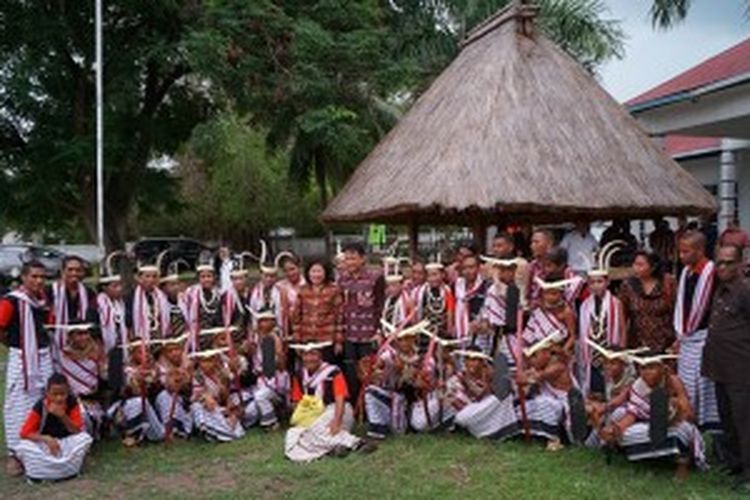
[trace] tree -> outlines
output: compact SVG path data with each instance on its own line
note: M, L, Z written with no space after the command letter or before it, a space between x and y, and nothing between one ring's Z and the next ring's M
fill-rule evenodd
M289 184L286 153L270 153L266 146L265 131L253 129L249 124L232 112L227 112L195 127L190 139L175 157L177 164L173 172L180 186L179 194L175 198L176 203L166 209L144 214L139 219L139 228L147 234L184 234L209 240L231 242L234 248L254 247L258 238L270 228L282 226L294 226L300 233L319 231L313 203Z
M365 1L355 2L328 0L306 8L307 2L286 1L284 7L288 16L294 18L294 32L288 51L291 60L284 73L277 74L279 92L264 117L270 128L269 141L275 147L290 147L289 168L292 177L304 190L313 179L320 194L321 208L328 204L329 194L343 184L356 166L395 122L401 112L455 56L460 41L468 31L507 4L509 0L443 0L424 2L392 0L388 2ZM616 21L602 19L606 10L601 0L541 0L540 24L544 31L574 57L592 71L601 63L622 53L622 34Z
M168 177L161 171L148 167L154 158L171 154L189 137L193 127L224 106L227 93L212 82L219 81L214 75L239 74L243 94L253 92L252 76L269 71L275 45L267 40L284 39L284 16L272 2L261 0L252 2L230 1L113 0L105 2L104 22L105 44L105 222L107 247L121 246L126 236L128 218L135 203L149 205L165 197L162 188L169 188ZM6 213L19 227L34 229L83 224L93 239L95 226L93 23L93 2L39 1L6 0L0 8L0 161ZM239 68L234 61L232 38L239 36L256 50L246 53Z
M653 0L651 11L651 16L653 25L663 29L667 29L672 27L685 19L689 12L691 4L691 0ZM744 0L748 11L750 11L750 0Z

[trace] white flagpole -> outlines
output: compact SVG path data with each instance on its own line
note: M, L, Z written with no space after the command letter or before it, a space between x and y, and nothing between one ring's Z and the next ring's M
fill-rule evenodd
M104 214L103 141L103 86L102 75L103 71L102 42L102 0L95 0L95 49L96 71L96 190L97 244L100 254L100 258L104 258L105 253L104 232Z

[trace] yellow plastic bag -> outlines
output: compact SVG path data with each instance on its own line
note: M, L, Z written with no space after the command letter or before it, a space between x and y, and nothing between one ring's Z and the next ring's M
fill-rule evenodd
M290 422L292 426L297 426L305 428L309 427L325 412L325 406L322 400L316 396L308 395L304 395L297 405L297 406L291 417Z

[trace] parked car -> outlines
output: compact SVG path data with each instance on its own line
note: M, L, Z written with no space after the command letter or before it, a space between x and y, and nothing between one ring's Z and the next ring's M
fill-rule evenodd
M213 252L214 249L196 240L187 238L176 237L172 238L167 237L165 238L145 238L140 240L133 246L132 251L138 261L149 262L153 262L160 253L166 250L170 251L168 256L169 260L182 259L186 261L193 269L196 266L198 259L202 252Z
M38 260L45 266L45 273L48 278L54 278L59 274L65 254L53 248L32 245L20 244L14 245L0 245L0 276L6 282L14 280L19 277L23 263L33 260Z

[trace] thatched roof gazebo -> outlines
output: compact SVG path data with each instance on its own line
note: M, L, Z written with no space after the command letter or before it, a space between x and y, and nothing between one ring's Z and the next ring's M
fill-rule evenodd
M454 224L480 228L498 222L519 221L537 223L653 217L659 215L695 215L715 212L715 199L689 174L672 160L644 133L634 119L580 65L533 26L536 8L515 2L466 36L459 54L361 164L346 185L330 203L320 218L325 223L377 222L410 225L413 235L417 224Z

